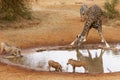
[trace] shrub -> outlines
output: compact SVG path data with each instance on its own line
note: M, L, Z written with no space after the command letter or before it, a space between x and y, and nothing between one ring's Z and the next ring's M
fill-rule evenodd
M104 16L110 19L112 19L118 16L119 14L119 13L115 8L119 1L120 0L111 0L109 1L108 1L104 3L104 7L105 11L104 12Z
M18 19L16 18L20 17L27 19L30 19L31 18L29 6L26 4L30 1L28 0L0 0L0 19L4 20L2 19L12 21Z

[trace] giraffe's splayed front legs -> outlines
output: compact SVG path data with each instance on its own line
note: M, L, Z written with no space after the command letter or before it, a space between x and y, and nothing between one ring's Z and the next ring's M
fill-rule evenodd
M104 42L107 48L108 47L109 49L110 46L104 38L101 32L98 32L101 38L101 42Z
M80 36L76 39L78 39L78 44L77 45L79 46L84 42L86 41L86 37L84 36Z
M77 38L69 45L72 45L73 46L77 40Z
M102 38L101 42L104 42L107 48L108 47L109 49L110 45L106 42L105 38L104 41Z

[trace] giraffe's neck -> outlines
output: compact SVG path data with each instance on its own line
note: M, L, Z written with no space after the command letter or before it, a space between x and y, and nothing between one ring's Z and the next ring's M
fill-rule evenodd
M88 34L89 30L89 27L88 29L89 26L85 26L80 36L83 37L84 37Z
M85 24L84 27L84 28L80 36L83 37L85 37L86 38L88 34L90 29L91 29L91 24L94 22L90 19L88 19Z

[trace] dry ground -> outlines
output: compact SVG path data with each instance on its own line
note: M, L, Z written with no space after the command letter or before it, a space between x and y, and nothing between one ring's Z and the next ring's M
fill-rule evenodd
M35 19L34 19L30 21L22 20L24 21L17 21L12 24L8 22L9 23L0 24L0 26L5 27L13 27L16 29L10 29L4 30L6 29L0 30L0 42L7 42L13 45L16 45L22 48L22 49L27 48L34 47L47 46L64 45L68 45L73 41L77 34L81 33L81 32L83 28L84 22L80 22L79 12L79 8L82 3L82 0L64 0L66 1L58 0L38 0L40 1L36 3L33 3L33 15ZM63 73L43 72L38 72L30 70L20 69L22 68L15 67L1 63L0 66L0 80L62 80L66 79L73 80L98 80L102 79L103 80L116 80L120 79L119 74L120 76L120 73L108 74L99 74L95 75L87 74L82 74L74 73L76 74L67 73ZM105 20L103 20L103 33L106 40L111 43L112 42L120 42L120 37L119 39L120 31L120 24L119 17L118 19L110 20L107 24ZM87 42L85 43L99 43L100 41L100 39L96 30L92 29L87 39ZM87 1L86 3L90 6L94 4L97 4L102 7L103 4L105 0L85 0ZM118 5L116 9L120 10ZM21 29L17 28L19 27L23 27Z
M39 72L31 70L22 69L20 68L7 65L3 64L0 64L0 80L74 80L72 79L77 80L119 80L120 78L120 73L116 73L112 74L114 73L104 74L88 74L72 73L63 73L47 72Z
M75 4L75 1L70 0L70 1L67 2L67 1L62 4L64 2L57 0L59 1L54 0L51 3L47 4L47 2L50 0L46 0L40 3L35 3L33 6L33 15L35 19L34 19L30 21L23 20L21 21L19 20L13 23L12 24L8 22L9 23L4 22L3 25L1 22L0 26L5 27L13 27L16 29L0 30L0 42L7 42L13 45L16 45L22 48L27 48L32 47L54 45L52 46L59 45L69 45L76 37L76 35L81 33L84 25L84 22L81 22L80 19L79 9L81 5L82 1L80 4ZM103 34L105 38L108 42L120 42L118 35L120 35L119 30L120 32L120 21L115 19L116 20L110 20L107 24L105 20L103 22ZM93 29L92 29L89 34L87 39L88 39L86 43L96 43L100 42L100 38L97 31ZM93 4L93 1L89 0L88 1L89 6L93 5L95 3L102 7L103 5L104 0L102 1L95 1ZM18 29L16 28L20 27L23 29ZM120 11L119 7L118 5L118 8ZM42 5L45 4L46 3L46 5ZM59 5L58 2L60 3ZM54 5L55 4L56 2L56 5ZM53 2L53 5L52 4Z

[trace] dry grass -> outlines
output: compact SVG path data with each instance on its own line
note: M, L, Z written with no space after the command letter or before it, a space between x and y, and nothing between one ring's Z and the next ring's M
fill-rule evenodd
M42 46L47 46L64 45L68 45L73 41L77 34L81 33L83 28L84 23L82 22L80 22L79 14L76 10L72 12L72 10L70 11L59 10L57 11L51 11L47 10L42 12L43 11L34 12L33 14L38 20L37 19L36 24L34 21L26 22L20 24L14 23L16 24L11 24L10 26L18 27L21 26L23 27L22 29L13 29L1 30L0 33L0 42L7 42L13 45L16 45L22 48L26 48ZM105 37L105 39L109 42L119 42L120 40L117 36L120 35L119 31L120 31L119 25L119 21L118 20L114 20L114 21L109 22L109 24L103 25L103 33ZM96 43L100 42L100 38L97 31L93 29L89 32L88 39L86 43ZM24 28L24 27L28 27L26 28ZM39 20L40 18L40 22Z

